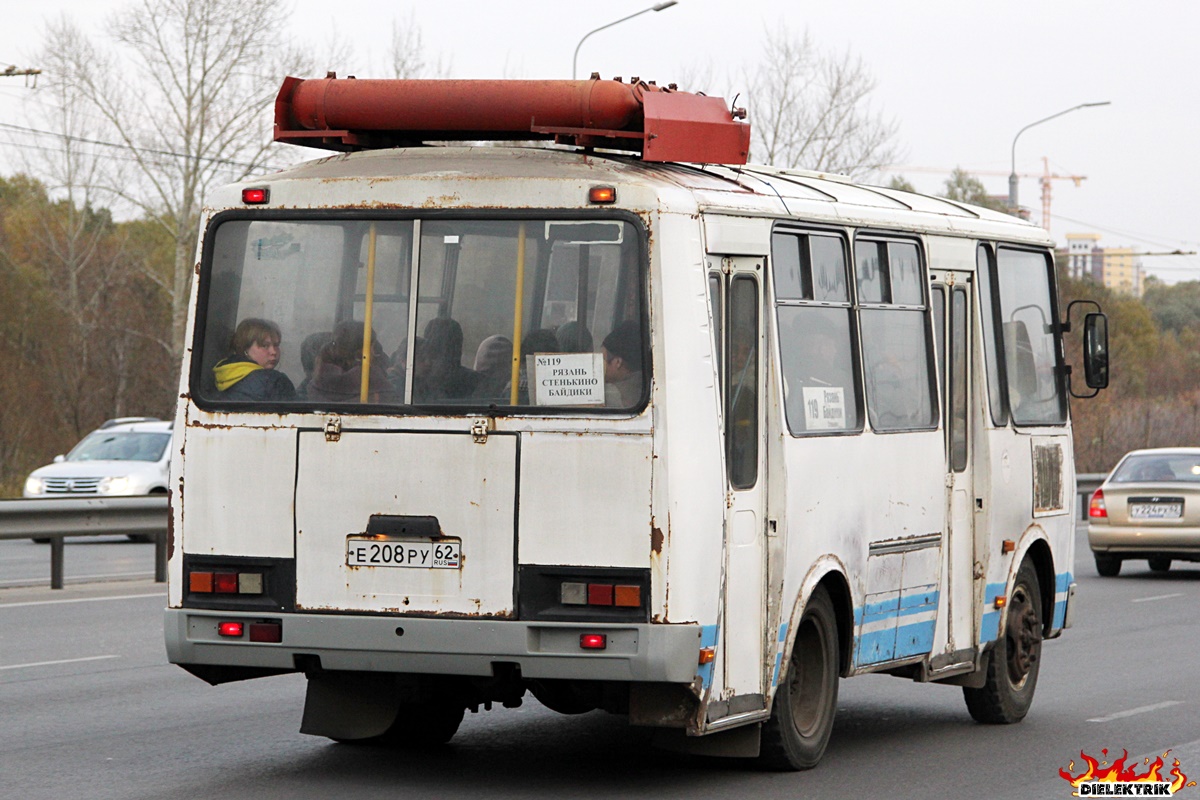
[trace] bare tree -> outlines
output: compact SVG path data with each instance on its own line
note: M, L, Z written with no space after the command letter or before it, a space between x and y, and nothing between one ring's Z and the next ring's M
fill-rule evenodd
M408 79L430 77L444 78L449 74L449 68L440 55L431 64L427 59L421 29L416 20L414 12L410 11L406 19L393 21L391 44L389 52L391 77L399 79Z
M828 55L818 50L807 33L799 36L783 24L767 30L761 59L747 74L750 118L753 124L752 158L770 164L846 174L863 179L896 160L897 125L872 108L871 95L877 85L861 59L850 54Z
M241 179L265 167L271 148L269 109L282 76L300 66L301 59L289 48L280 44L287 20L285 0L137 0L110 18L107 31L114 47L107 51L86 40L68 21L50 27L47 49L60 49L65 61L63 79L87 102L113 136L127 148L137 180L113 184L114 192L166 228L176 245L170 288L172 311L172 351L178 356L182 352L183 330L194 267L200 207L204 194L216 185Z

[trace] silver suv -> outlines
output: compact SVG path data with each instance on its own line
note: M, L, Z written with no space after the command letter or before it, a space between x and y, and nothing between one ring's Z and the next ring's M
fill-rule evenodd
M52 464L34 470L26 480L23 493L25 498L102 497L167 494L169 485L169 465L171 453L172 423L149 417L127 417L110 420L79 442L68 454L55 456ZM149 541L149 537L130 535L131 539Z

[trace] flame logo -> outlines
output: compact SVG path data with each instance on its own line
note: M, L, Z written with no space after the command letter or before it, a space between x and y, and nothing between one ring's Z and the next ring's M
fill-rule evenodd
M1147 757L1142 763L1148 766L1145 772L1138 773L1139 764L1135 763L1127 767L1125 763L1128 757L1127 751L1123 750L1122 756L1109 765L1106 760L1101 762L1081 751L1080 755L1086 765L1086 769L1078 775L1073 775L1075 768L1075 760L1071 761L1066 769L1059 769L1059 775L1077 789L1081 784L1090 782L1125 783L1170 783L1169 791L1172 795L1182 788L1196 786L1196 781L1188 782L1186 774L1181 773L1179 760L1175 758L1167 778L1161 774L1170 751L1165 752L1152 762ZM1108 749L1102 749L1102 756L1107 757ZM1073 792L1073 796L1080 796L1078 792Z

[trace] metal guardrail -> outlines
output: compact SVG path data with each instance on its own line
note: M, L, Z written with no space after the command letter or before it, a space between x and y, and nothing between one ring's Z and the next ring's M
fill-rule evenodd
M0 500L0 540L36 538L50 539L51 559L51 589L63 589L64 537L71 536L132 535L152 537L155 542L155 582L166 582L166 539L168 524L168 498L165 494L151 496L100 498L59 498Z

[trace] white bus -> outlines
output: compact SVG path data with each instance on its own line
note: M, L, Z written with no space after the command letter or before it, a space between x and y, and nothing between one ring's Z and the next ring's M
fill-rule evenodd
M744 166L748 127L718 99L621 82L400 82L333 79L285 82L276 110L276 138L350 151L216 192L206 206L177 417L166 638L170 660L211 684L298 671L308 676L302 731L335 739L425 744L449 741L467 710L518 705L527 692L555 712L612 711L655 731L663 746L759 759L773 768L806 769L819 762L833 726L839 678L874 673L961 687L972 718L1005 724L1025 717L1037 684L1041 643L1071 625L1074 481L1065 353L1051 242L1044 230L989 210L803 171ZM1088 387L1107 383L1104 317L1088 314L1084 335ZM553 146L481 146L474 140L549 138Z

